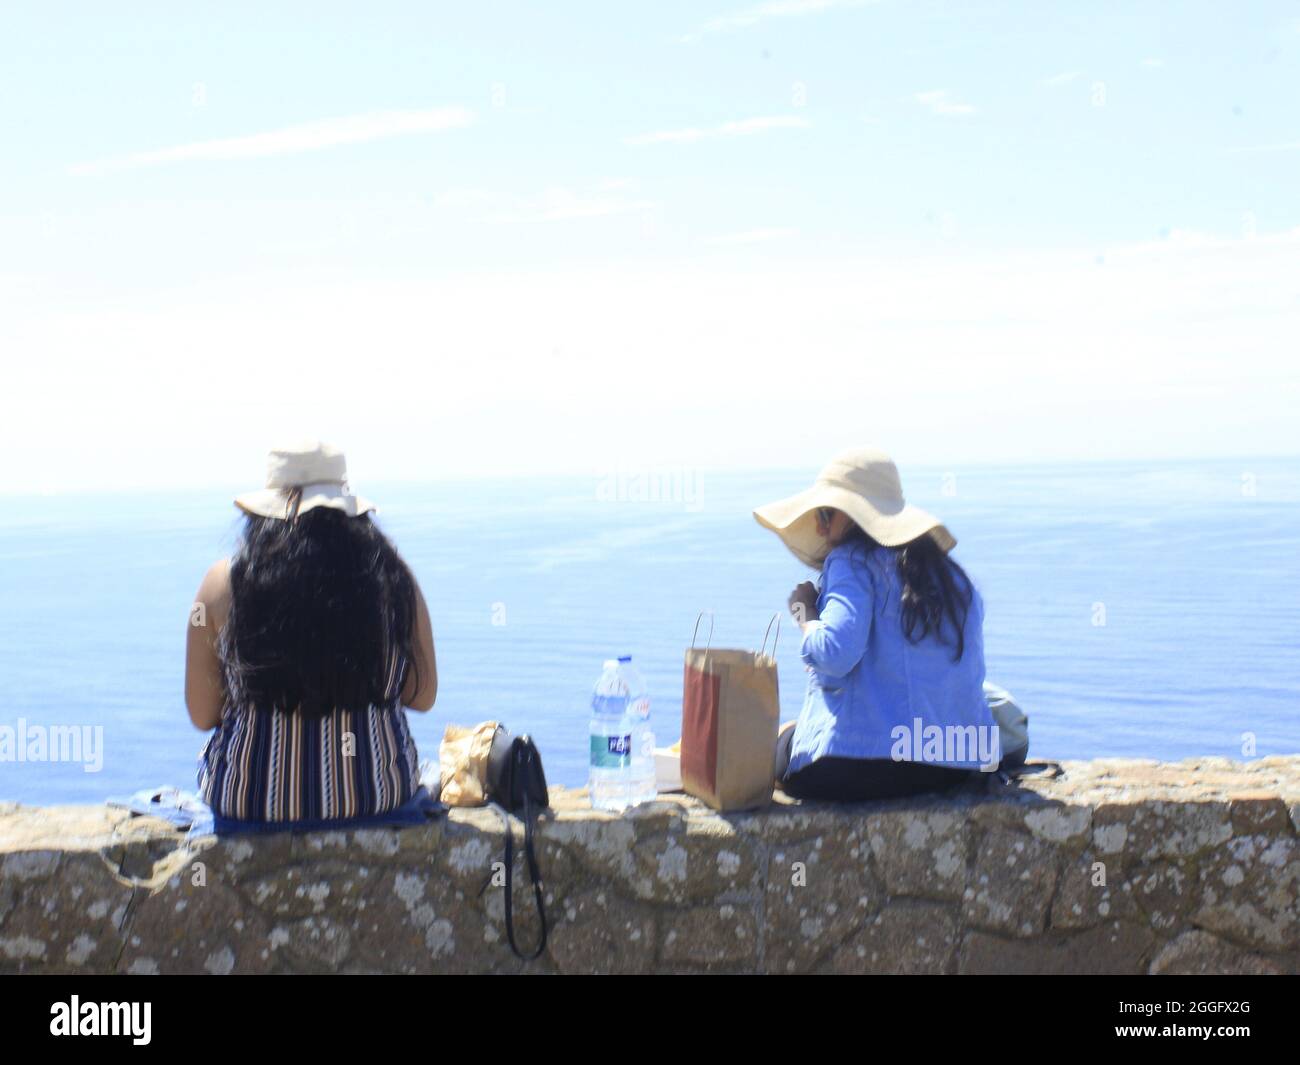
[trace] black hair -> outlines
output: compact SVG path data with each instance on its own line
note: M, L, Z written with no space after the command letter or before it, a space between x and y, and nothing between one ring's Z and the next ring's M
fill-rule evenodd
M948 643L943 622L948 621L955 635L955 663L964 655L964 629L974 595L973 584L961 566L944 551L933 537L927 533L905 544L887 549L893 552L902 590L900 620L905 637L912 643L918 643L933 632L940 643ZM882 546L855 523L851 522L843 543L860 543L869 549Z
M394 704L410 676L419 684L419 665L413 649L416 627L416 586L408 566L369 515L351 517L336 509L320 507L286 520L249 515L230 572L232 603L218 646L228 696L235 704L320 717L338 709L357 711ZM390 677L395 651L401 676Z

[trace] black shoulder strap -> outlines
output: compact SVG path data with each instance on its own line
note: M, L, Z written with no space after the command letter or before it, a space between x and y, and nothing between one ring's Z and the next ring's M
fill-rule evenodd
M535 853L533 834L533 817L529 795L525 790L524 801L525 848L528 868L541 928L540 938L536 949L528 954L521 952L516 942L514 931L512 898L513 890L513 834L507 814L506 818L504 908L504 913L508 942L515 955L526 961L534 960L541 955L546 945L548 932L544 903L542 880Z

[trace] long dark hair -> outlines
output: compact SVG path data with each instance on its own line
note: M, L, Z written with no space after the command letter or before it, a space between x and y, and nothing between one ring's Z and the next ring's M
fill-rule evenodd
M229 698L236 704L321 717L336 709L359 711L393 703L411 675L418 685L419 667L413 649L417 614L415 583L408 567L369 515L352 517L329 507L318 507L287 521L250 515L230 570L232 605L218 646ZM403 673L390 684L394 649Z
M955 663L964 655L964 629L973 598L973 584L961 566L939 547L938 543L927 533L901 546L891 548L902 588L901 603L901 624L905 637L912 643L918 643L933 632L940 643L949 643L944 624L946 619L955 635ZM843 542L860 543L870 550L881 546L854 522Z

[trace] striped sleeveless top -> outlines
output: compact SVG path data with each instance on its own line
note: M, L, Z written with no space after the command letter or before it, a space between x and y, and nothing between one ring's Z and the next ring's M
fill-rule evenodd
M399 696L403 671L396 652L389 663L388 704L358 712L337 710L320 717L227 704L219 726L208 740L199 757L198 787L202 798L219 817L252 822L286 822L356 818L385 813L406 803L418 788L418 755Z

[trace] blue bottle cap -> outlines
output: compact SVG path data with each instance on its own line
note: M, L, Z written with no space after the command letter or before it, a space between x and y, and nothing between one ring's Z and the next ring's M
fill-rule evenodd
M628 655L618 657L620 658L617 660L622 663L626 662L630 662L632 660L632 656Z

